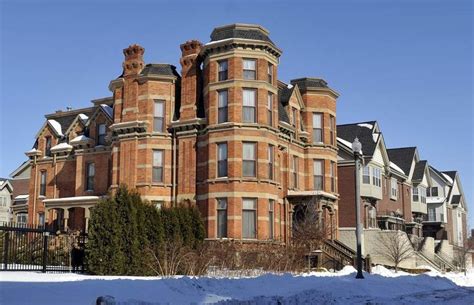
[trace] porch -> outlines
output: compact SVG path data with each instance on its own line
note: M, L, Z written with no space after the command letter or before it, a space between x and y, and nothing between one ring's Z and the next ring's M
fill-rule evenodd
M88 232L90 213L91 209L97 204L101 197L97 196L80 196L76 197L71 197L48 199L42 200L45 206L45 210L44 214L46 218L45 223L48 228L55 231L59 231L63 232L74 231Z

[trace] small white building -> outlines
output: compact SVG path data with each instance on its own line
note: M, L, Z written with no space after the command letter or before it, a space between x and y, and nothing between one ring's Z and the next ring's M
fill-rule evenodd
M0 224L13 221L12 220L12 216L11 207L13 188L8 179L0 178Z

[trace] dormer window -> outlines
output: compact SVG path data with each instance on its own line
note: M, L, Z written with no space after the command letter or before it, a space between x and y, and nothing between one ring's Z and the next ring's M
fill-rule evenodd
M256 60L254 59L244 59L243 62L243 78L246 80L255 80L256 78Z
M218 81L223 81L228 79L228 62L227 60L223 60L218 62Z
M45 139L45 156L51 156L51 150L52 144L51 140L52 140L50 136L47 136Z
M292 108L292 126L295 127L296 127L297 121L297 110L296 108Z
M97 145L105 145L106 129L106 125L104 124L99 124L97 127Z

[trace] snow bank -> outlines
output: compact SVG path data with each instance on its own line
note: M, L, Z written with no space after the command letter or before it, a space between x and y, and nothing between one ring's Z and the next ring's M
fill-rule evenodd
M360 123L356 125L360 127L365 127L369 129L372 129L373 127L373 125L372 124L364 123Z
M173 277L169 278L149 277L94 276L70 274L46 274L27 272L0 272L0 303L12 305L34 304L39 305L45 304L54 305L95 304L96 297L109 295L114 297L118 305L199 304L277 304L411 304L471 304L474 299L474 290L461 287L455 281L474 288L474 270L465 277L459 274L441 274L432 272L421 275L409 275L403 272L397 273L377 265L373 270L373 274L365 274L365 280L355 279L356 270L352 267L346 267L337 273L323 272L319 273L313 272L300 275L282 274L269 274L257 277L236 279L224 278L220 279L207 277Z
M63 136L61 124L60 126L60 123L55 120L51 119L49 119L48 122L55 131L59 136Z

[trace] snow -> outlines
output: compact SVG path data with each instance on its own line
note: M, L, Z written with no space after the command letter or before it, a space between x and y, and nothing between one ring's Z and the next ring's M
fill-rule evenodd
M360 127L365 127L371 129L372 131L373 125L371 124L365 123L361 123L356 125Z
M474 269L465 276L460 273L449 273L443 274L433 271L420 275L411 275L401 271L397 273L380 266L375 266L372 274L364 274L365 279L355 279L355 268L347 267L337 273L321 272L313 272L299 275L283 274L268 274L257 277L245 278L224 278L175 276L167 278L157 277L93 276L73 274L46 274L30 272L0 272L0 303L12 305L35 304L61 305L94 304L98 296L112 296L119 305L198 304L285 304L409 304L417 305L426 304L473 304L474 296Z
M372 135L374 143L377 143L379 135L380 134L374 133Z
M80 113L79 116L81 120L85 122L86 121L88 120L88 116L82 113Z
M393 169L400 172L401 173L405 174L406 176L406 173L398 166L394 163L390 161L390 162L389 166Z
M288 84L287 87L288 89L292 89L293 87L293 85L292 84Z
M79 135L81 136L78 136L71 140L70 143L74 143L84 141L90 140L90 138L88 138L88 137L84 135Z
M442 173L443 177L447 180L452 184L453 184L453 182L452 178L448 175L444 173Z
M113 118L113 109L109 106L105 104L102 104L100 105L102 108L107 114L110 118Z
M337 137L337 141L338 141L342 144L346 146L352 151L352 143L349 142L341 138ZM361 151L360 154L363 155L363 151Z
M72 149L73 147L67 143L60 143L56 145L51 148L52 151L66 149Z
M29 197L29 195L19 195L14 198L15 200L28 199Z
M63 136L61 124L60 126L60 123L55 120L51 119L49 119L48 122L54 129L58 135Z

